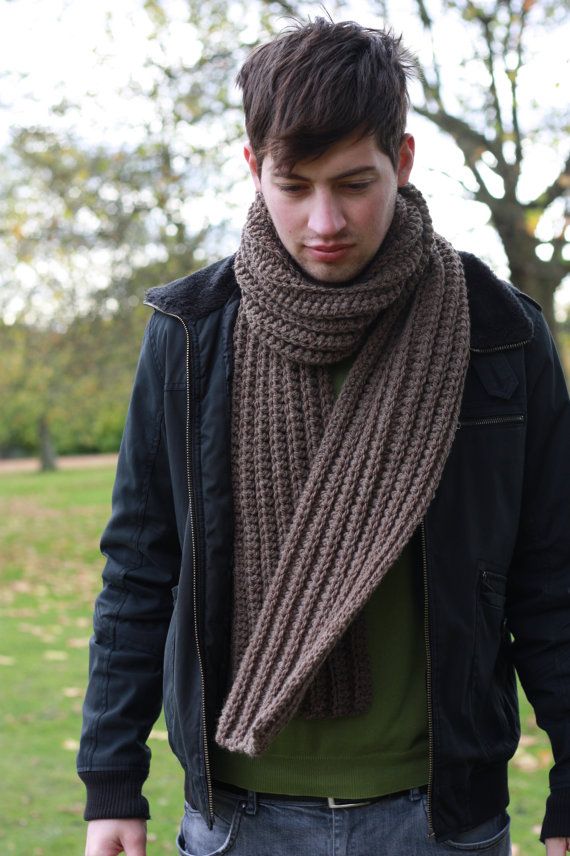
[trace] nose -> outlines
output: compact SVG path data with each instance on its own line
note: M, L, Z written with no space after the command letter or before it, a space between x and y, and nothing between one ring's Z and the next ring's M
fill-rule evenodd
M308 222L308 226L312 233L323 238L331 237L335 236L345 228L346 222L340 203L331 192L318 192L312 195Z

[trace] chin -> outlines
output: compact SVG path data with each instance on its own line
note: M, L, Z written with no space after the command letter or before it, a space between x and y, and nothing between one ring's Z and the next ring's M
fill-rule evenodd
M303 268L304 272L311 278L319 282L327 284L342 284L347 283L356 278L366 265L341 265L324 264L320 265L311 265Z

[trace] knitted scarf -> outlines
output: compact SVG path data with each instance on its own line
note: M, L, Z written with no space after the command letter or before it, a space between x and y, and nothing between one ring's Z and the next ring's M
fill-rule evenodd
M259 755L295 713L316 717L345 715L365 709L371 694L371 682L361 610L413 534L432 500L454 437L469 355L469 321L466 288L461 259L449 244L434 232L426 203L418 190L409 184L398 192L393 222L376 256L359 277L348 283L333 285L309 280L291 259L278 238L260 194L250 209L234 268L243 295L235 324L232 420L232 478L235 514L234 555L234 609L232 639L233 682L219 719L216 742L229 750ZM357 354L340 394L335 402L328 366L351 354Z

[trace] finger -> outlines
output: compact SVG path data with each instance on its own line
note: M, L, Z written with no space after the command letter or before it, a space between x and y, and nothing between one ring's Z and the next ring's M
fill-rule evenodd
M125 856L146 856L146 830L143 828L133 830L123 837L122 843L123 845Z
M549 838L545 840L546 848L546 856L566 856L568 840L567 838Z

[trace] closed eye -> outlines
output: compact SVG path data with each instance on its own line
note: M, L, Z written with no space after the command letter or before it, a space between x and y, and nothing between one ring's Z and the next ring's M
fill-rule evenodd
M279 184L279 189L283 192L287 193L294 194L301 192L306 189L304 185L298 184Z
M363 191L367 189L371 186L372 182L370 181L362 181L360 182L356 182L344 183L340 186L344 189L355 192Z

